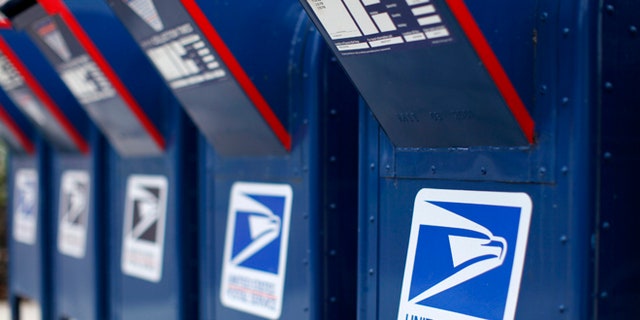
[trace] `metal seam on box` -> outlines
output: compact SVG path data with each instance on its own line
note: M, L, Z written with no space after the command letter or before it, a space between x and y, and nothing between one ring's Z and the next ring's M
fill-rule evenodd
M21 61L15 53L9 46L4 39L0 35L0 51L3 53L24 79L27 85L39 99L40 101L60 124L64 130L71 138L76 146L81 152L86 154L89 150L89 147L87 142L70 122L57 105L27 68Z
M446 1L452 12L460 24L468 39L477 53L496 85L507 105L510 109L521 128L528 141L532 144L534 141L534 122L510 80L488 42L465 4L463 0L446 0Z
M156 143L161 150L164 150L166 146L165 141L160 132L147 116L143 110L112 68L86 33L70 11L61 0L38 0L38 2L45 10L48 14L53 15L58 14L66 24L89 55L100 68L130 109L135 115L147 132Z
M28 154L35 154L35 147L33 143L28 139L26 135L13 120L9 115L4 109L4 107L0 106L0 119L14 135Z
M249 77L233 55L215 29L198 6L193 0L181 0L181 2L217 52L220 56L220 58L225 64L247 96L253 103L266 122L272 129L280 141L285 147L287 151L291 151L291 137L289 133L277 117L267 102L255 86Z

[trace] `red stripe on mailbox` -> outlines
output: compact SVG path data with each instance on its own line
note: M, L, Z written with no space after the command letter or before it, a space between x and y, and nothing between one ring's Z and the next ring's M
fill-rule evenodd
M181 0L181 2L217 52L222 60L233 75L238 83L256 107L259 112L274 132L287 151L291 151L291 136L275 114L267 102L258 90L237 60L199 7L194 0Z
M115 89L141 123L145 129L156 143L161 150L165 150L165 143L164 139L159 131L147 116L135 99L103 56L79 23L70 11L61 0L38 0L38 2L45 10L50 15L59 15L89 55L109 80Z
M16 138L28 154L35 154L35 148L32 142L28 139L26 135L13 120L9 115L4 109L4 108L0 106L0 119L8 129Z
M0 19L0 29L11 29L12 27L11 23L9 19L3 18L5 19Z
M488 42L484 36L463 0L446 0L449 7L461 26L489 73L508 106L522 129L529 143L534 143L534 122L510 80Z
M26 67L2 37L0 37L0 49L10 62L16 69L23 78L28 86L41 102L59 123L64 131L68 134L80 152L85 153L89 152L89 146L87 142L71 123L54 101L48 94Z

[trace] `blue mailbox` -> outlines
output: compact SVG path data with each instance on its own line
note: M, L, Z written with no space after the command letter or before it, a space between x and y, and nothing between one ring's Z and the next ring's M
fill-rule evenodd
M49 221L48 245L43 249L48 251L50 262L43 265L50 277L50 309L42 316L55 318L86 318L99 319L102 313L103 291L102 279L105 275L103 271L103 234L97 226L103 225L98 195L103 193L100 187L102 168L99 164L103 155L100 135L89 122L85 112L81 108L56 74L26 36L12 31L5 31L0 39L0 50L3 60L1 86L15 105L19 106L54 147L47 158L48 176L43 195L47 197ZM38 70L34 74L29 70ZM52 97L47 92L55 93Z
M107 0L161 74L204 137L200 160L200 296L200 319L280 319L355 318L355 303L357 179L357 95L296 1L233 3L185 0L159 1L143 0L123 1Z
M11 259L9 263L9 301L14 317L21 306L28 301L36 303L41 311L47 311L49 305L48 274L42 266L47 262L46 240L48 221L48 216L44 212L45 198L41 178L46 176L46 164L47 148L29 121L9 99L4 94L0 94L0 98L2 106L0 110L0 127L2 138L10 149L7 165L8 207L7 219L8 241L8 248Z
M108 241L105 254L106 276L106 307L101 317L120 319L192 319L196 312L196 234L192 232L196 227L196 132L175 100L125 30L102 1L25 1L10 8L7 12L16 28L27 33L52 65L60 78L104 135L113 149L106 152L103 162L107 176L102 180L105 216L104 233Z
M604 2L604 6L589 1L550 1L378 0L364 1L300 0L370 107L361 107L359 292L358 319L607 319L637 317L638 270L629 268L639 260L630 235L638 228L638 219L631 214L634 174L626 176L638 155L636 131L631 124L634 112L624 107L639 102L633 88L640 66L634 51L638 49L636 16L640 7L633 1Z
M54 149L39 156L39 170L18 169L15 173L15 189L16 193L13 232L15 241L33 245L32 251L42 251L40 260L31 259L27 261L20 258L30 255L30 250L16 246L12 253L11 271L12 284L10 288L13 314L16 319L21 317L17 300L29 297L38 301L44 318L48 318L57 313L61 315L71 311L69 305L74 306L76 301L85 301L84 307L94 309L97 302L97 288L91 282L97 282L98 275L92 271L95 264L94 239L89 239L88 257L79 268L83 272L75 273L71 270L76 262L63 263L57 253L70 254L64 249L72 246L86 248L87 221L91 215L88 210L90 195L87 191L74 200L86 203L81 221L75 225L75 238L71 241L65 234L63 226L65 218L64 209L56 210L50 207L60 208L56 197L52 197L50 193L57 193L68 172L75 172L84 175L83 185L88 189L90 181L88 169L96 149L89 151L89 127L83 111L76 105L65 103L64 108L60 108L26 66L24 61L29 60L35 48L17 54L10 46L20 47L28 43L11 32L5 32L0 40L1 80L0 85L10 101L22 111L44 138L53 145ZM32 235L27 237L26 231L28 210L23 210L30 205L19 202L28 200L29 185L38 191L31 195L39 201L38 205L32 204ZM70 283L61 279L72 277L78 285L76 290L69 290ZM59 226L61 238L57 242L58 246L53 245ZM66 308L57 303L59 299L68 299ZM35 283L42 288L39 293L28 283ZM40 77L47 85L52 82L45 77ZM74 258L85 258L84 250L82 255L75 254ZM48 87L54 91L60 88ZM43 70L41 65L36 69ZM93 316L95 312L85 316ZM40 273L37 277L34 272Z

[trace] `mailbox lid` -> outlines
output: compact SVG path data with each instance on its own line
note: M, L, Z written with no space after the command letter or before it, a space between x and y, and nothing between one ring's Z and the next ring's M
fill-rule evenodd
M70 2L73 6L78 6L78 20L63 1L47 1L32 5L11 17L13 24L19 29L26 31L54 67L67 86L116 149L124 156L156 155L162 152L165 142L161 132L157 125L163 117L163 108L151 107L163 103L161 94L149 95L148 92L158 92L157 82L151 77L145 81L135 81L140 74L153 74L146 63L134 60L136 49L126 40L128 36L110 15L104 6L86 5ZM124 68L131 74L137 75L131 80L123 81L105 58L119 63L120 71ZM130 87L147 92L144 105L137 102L141 91L135 97L128 88ZM100 33L96 35L94 28L96 24L102 28ZM103 45L99 48L91 38L95 38ZM140 106L147 105L146 109Z
M462 0L406 1L397 0L349 1L300 1L318 27L395 146L399 147L426 148L486 146L526 146L534 142L533 122L527 109L534 103L531 90L534 81L532 64L534 51L534 18L529 13L534 11L535 3L503 3L498 7L489 5L469 7ZM503 23L496 27L488 17L500 15L524 17L515 27ZM518 64L509 58L513 53L518 55Z
M88 133L88 126L86 114L77 104L75 100L64 87L55 73L38 52L36 47L25 36L12 31L0 31L0 86L8 97L12 101L55 148L62 151L86 153L90 149L86 137ZM36 70L35 74L30 70ZM53 91L54 95L48 94Z
M148 0L121 1L107 0L110 6L127 27L159 71L208 141L223 155L279 155L291 150L292 144L290 121L293 108L290 88L292 79L291 74L301 61L292 60L291 52L293 46L303 40L297 37L302 34L301 9L297 3L285 2L269 5L261 3L215 3L191 0L152 1Z

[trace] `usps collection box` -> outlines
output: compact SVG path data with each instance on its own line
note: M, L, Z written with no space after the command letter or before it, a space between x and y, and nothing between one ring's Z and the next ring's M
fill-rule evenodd
M0 134L9 146L10 299L14 319L20 319L20 306L29 299L38 303L43 319L533 319L613 319L638 317L639 255L632 247L639 222L633 213L638 150L635 126L639 67L637 17L640 5L630 0L589 3L581 1L360 0L289 0L276 3L190 0L13 0L3 2L0 41Z

